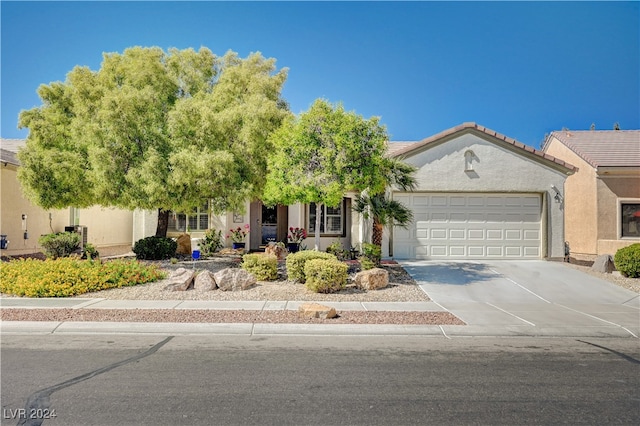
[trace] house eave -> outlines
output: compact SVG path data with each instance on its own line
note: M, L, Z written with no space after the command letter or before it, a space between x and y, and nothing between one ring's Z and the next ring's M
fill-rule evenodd
M598 176L602 177L613 176L621 176L619 177L629 176L631 177L640 176L640 167L616 166L600 166L594 169Z

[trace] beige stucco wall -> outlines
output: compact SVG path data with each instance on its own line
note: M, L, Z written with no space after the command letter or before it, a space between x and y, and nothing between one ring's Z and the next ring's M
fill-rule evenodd
M586 259L593 256L597 253L598 216L597 201L595 195L597 190L596 181L596 173L593 167L556 139L552 138L545 150L548 154L574 165L578 168L577 172L566 179L565 186L565 231L566 241L570 244L571 255L579 259Z
M634 243L640 242L640 238L621 238L620 231L621 227L620 223L621 217L620 207L621 201L634 202L640 203L640 173L631 176L619 175L600 175L596 180L597 191L598 225L596 252L597 255L606 254L614 255L618 249Z
M614 255L618 249L639 241L635 239L621 239L619 234L620 230L620 216L619 207L621 199L627 201L636 200L640 203L640 175L599 175L593 167L570 149L553 137L545 148L545 152L576 166L579 170L573 175L568 177L565 184L565 235L571 249L571 256L581 260L593 260L597 255L608 254Z
M0 175L0 233L6 235L9 241L8 250L2 250L2 255L14 255L38 252L42 250L38 243L38 238L42 235L54 232L63 232L65 227L72 224L71 209L52 210L45 210L35 205L24 197L19 183L17 179L17 167L10 165L2 165ZM132 212L114 209L107 209L99 207L94 207L87 209L80 209L77 214L80 220L78 224L88 226L88 242L100 247L131 244L132 238ZM28 233L28 239L24 238L22 215L27 215L26 226Z

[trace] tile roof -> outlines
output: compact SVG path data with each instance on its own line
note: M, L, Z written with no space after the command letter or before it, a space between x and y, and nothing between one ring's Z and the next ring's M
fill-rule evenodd
M17 166L21 165L16 155L20 147L24 146L26 142L24 139L6 139L2 138L4 139L0 139L0 161L4 163L12 164Z
M552 132L545 142L545 147L552 137L555 138L574 152L588 163L595 168L602 167L640 167L640 130L609 130L605 131L589 130L583 131L556 131Z
M409 154L413 151L439 142L443 139L461 132L470 131L474 131L482 133L507 144L540 158L551 162L575 172L578 169L572 165L550 155L542 151L533 148L514 139L472 122L466 122L462 124L446 130L415 143L408 143L404 142L405 146L400 147L391 154L392 156L401 157ZM388 144L393 146L393 143Z

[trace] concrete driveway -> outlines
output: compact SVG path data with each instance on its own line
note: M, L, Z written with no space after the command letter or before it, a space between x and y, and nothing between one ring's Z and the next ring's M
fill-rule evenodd
M444 331L449 334L496 335L584 336L615 336L640 337L640 298L638 294L572 268L562 263L542 261L404 261L402 265L434 302L451 312L467 323L467 326L447 327ZM466 328L463 333L460 327Z

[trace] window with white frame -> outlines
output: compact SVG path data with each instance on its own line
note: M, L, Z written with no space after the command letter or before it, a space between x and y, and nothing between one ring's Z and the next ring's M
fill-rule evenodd
M321 235L344 235L345 211L345 199L336 207L329 207L325 205L321 205L320 231ZM309 234L315 234L316 216L316 204L311 202L308 206L308 220L307 229L309 230Z
M621 216L620 220L621 228L621 238L640 238L640 202L621 202Z
M168 230L171 231L181 232L204 231L209 228L209 204L208 200L188 214L184 214L173 212L170 213L169 217Z

